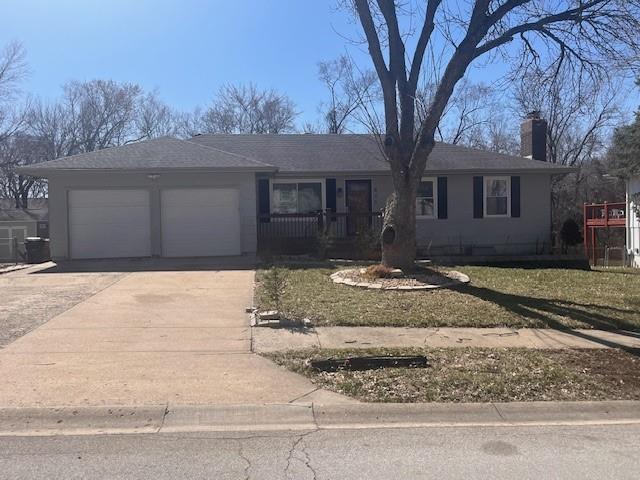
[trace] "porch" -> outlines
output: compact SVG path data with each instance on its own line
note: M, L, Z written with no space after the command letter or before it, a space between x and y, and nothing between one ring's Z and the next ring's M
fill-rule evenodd
M615 265L627 266L626 250L623 230L619 230L619 235L615 235L616 229L625 229L627 225L627 205L623 202L607 202L600 204L584 204L584 247L585 253L592 265L610 266Z
M352 249L367 250L367 246L377 243L382 228L383 218L381 212L370 212L344 213L328 211L320 211L311 213L278 213L260 214L257 218L257 228L258 250L264 252L295 254L314 253L324 249Z

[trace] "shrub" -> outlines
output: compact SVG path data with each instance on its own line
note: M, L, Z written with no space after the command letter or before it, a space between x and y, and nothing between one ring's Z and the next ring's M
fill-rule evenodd
M354 253L354 258L369 260L370 259L380 259L380 241L377 235L370 229L364 229L357 233L355 241L355 246L356 250Z
M583 241L583 237L581 233L580 228L577 222L573 219L569 217L563 224L560 231L560 235L563 245L570 246L574 246L579 244Z
M315 255L320 259L326 259L331 243L331 239L329 235L324 231L319 231L314 240L314 247Z
M279 267L272 266L265 274L262 281L265 293L273 306L279 311L281 310L281 299L285 292L288 281L288 271Z

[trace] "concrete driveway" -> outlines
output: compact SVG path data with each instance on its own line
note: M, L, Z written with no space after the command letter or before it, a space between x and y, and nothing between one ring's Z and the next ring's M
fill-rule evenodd
M251 330L245 308L252 305L254 271L248 268L212 267L206 270L146 269L142 267L122 274L110 285L14 342L0 352L0 406L139 405L160 405L276 403L320 401L329 402L349 401L339 395L317 389L306 379L290 372L251 352Z
M0 348L4 347L23 335L36 328L52 318L93 295L112 284L125 274L118 272L68 272L63 274L53 268L56 264L51 263L31 267L10 273L0 274ZM34 272L48 272L35 275Z

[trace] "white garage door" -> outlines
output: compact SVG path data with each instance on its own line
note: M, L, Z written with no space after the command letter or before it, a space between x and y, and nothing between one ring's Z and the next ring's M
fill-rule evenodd
M240 234L239 197L237 189L229 188L216 188L212 189L167 189L162 191L161 199L162 219L162 256L169 257L212 256L237 255L241 254Z
M76 259L93 258L142 257L151 255L150 238L150 199L148 190L118 190L73 190L69 192L69 228L71 257Z

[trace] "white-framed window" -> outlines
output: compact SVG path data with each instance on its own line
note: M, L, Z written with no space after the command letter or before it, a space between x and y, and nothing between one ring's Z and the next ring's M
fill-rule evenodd
M416 217L419 218L432 219L437 217L437 183L436 178L422 178L417 190L416 199Z
M511 192L510 177L506 176L497 176L493 177L485 177L484 194L484 215L487 217L509 217L511 208Z
M303 214L316 212L324 209L325 188L323 180L307 179L296 180L292 179L273 179L271 182L271 211L274 213L286 214L299 213Z

